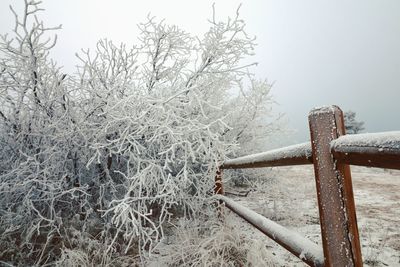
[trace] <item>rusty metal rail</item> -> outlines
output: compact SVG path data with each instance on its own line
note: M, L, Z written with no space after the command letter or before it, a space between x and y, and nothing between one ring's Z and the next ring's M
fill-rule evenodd
M358 230L351 175L349 164L385 168L400 169L400 132L393 132L345 136L345 130L342 110L335 106L312 109L309 115L311 142L242 157L226 161L220 165L215 178L215 193L220 202L292 253L311 266L363 266ZM255 168L264 167L313 164L315 175L320 220L323 255L323 260L315 244L295 234L281 226L244 207L224 196L223 197L222 169Z

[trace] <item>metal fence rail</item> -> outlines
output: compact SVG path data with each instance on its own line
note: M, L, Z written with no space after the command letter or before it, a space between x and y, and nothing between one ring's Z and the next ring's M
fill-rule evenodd
M270 237L310 266L363 266L357 223L351 176L349 164L385 168L400 169L400 132L393 132L345 136L345 130L342 111L336 106L315 108L310 112L309 119L311 142L242 157L226 161L220 165L215 178L215 191L220 202L265 234ZM315 175L321 231L323 252L323 257L314 243L292 233L287 229L242 206L223 195L222 170L227 169L250 168L297 165L313 164Z

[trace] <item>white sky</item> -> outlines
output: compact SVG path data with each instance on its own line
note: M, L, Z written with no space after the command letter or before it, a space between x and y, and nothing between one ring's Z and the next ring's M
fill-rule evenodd
M344 111L350 109L357 112L357 117L364 122L368 132L392 130L400 130L400 104L400 0L337 0L333 1L311 0L249 0L242 3L241 14L248 26L247 32L257 36L258 45L254 61L260 62L256 72L257 76L274 82L273 95L279 104L278 111L286 113L290 128L299 130L289 142L294 143L309 139L307 116L312 107L333 104L339 105ZM229 15L233 16L241 1L231 0L216 1L204 0L191 1L187 0L160 1L146 0L139 1L131 0L44 0L44 7L47 11L41 15L48 26L63 24L63 29L58 34L59 40L52 56L64 67L67 72L73 72L76 61L74 54L82 48L92 48L98 39L106 37L118 42L132 44L136 41L137 31L136 25L144 20L149 13L159 18L165 18L168 23L175 24L192 34L203 34L208 28L207 20L212 14L212 3L215 2L217 18L225 19ZM22 1L0 0L0 33L4 33L13 27L13 18L7 6L12 2L20 11Z

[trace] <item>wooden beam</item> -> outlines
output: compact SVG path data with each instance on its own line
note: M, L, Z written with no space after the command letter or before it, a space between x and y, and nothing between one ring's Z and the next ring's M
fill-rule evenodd
M243 206L229 198L218 194L216 197L219 201L223 201L227 207L246 221L279 244L300 259L310 266L320 267L324 266L324 256L321 247L309 240L303 237L295 232L280 225L249 209Z
M335 159L341 163L364 166L394 169L400 169L400 131L392 132L373 133L342 136L331 142L331 150Z
M350 168L349 166L336 161L332 157L330 145L331 141L346 133L345 132L342 110L335 106L314 109L310 112L309 117L312 146L312 150L316 182L319 211L322 239L325 261L325 266L362 266L362 258L357 223Z
M312 157L311 146L310 142L300 144L286 147L269 151L237 158L225 161L220 167L222 169L256 168L263 167L286 166L297 165L312 164Z

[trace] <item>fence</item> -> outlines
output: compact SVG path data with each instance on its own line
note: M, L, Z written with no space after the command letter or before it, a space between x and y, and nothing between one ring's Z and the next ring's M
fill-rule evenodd
M219 167L215 179L215 189L216 197L228 208L292 253L310 266L363 266L352 185L351 173L349 165L355 165L396 169L400 169L400 132L392 132L372 134L348 135L346 137L342 110L335 106L313 109L309 115L309 122L311 137L311 142L238 158L226 161ZM222 177L222 169L253 168L279 166L300 165L313 163L315 175L320 221L322 241L322 248L311 241L224 196Z

